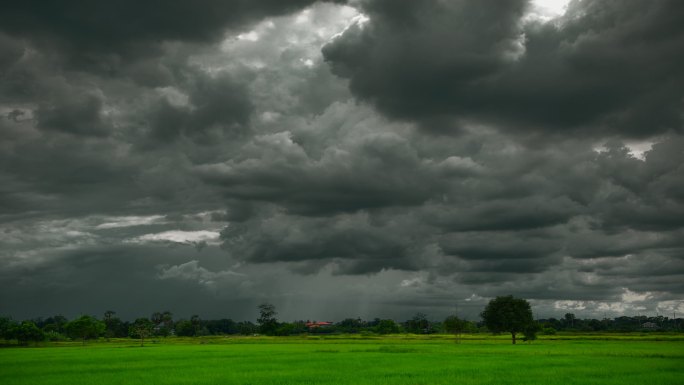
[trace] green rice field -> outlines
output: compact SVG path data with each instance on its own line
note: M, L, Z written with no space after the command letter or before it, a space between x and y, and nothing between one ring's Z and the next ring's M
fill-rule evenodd
M79 343L51 343L37 347L8 347L0 349L0 384L230 384L523 384L649 384L684 384L684 338L675 336L575 336L543 338L533 343L510 344L506 337L465 336L458 345L451 336L397 336L383 337L370 336L292 337L214 337L189 339L171 338L148 342L142 349L135 340L125 340L90 342L84 346Z

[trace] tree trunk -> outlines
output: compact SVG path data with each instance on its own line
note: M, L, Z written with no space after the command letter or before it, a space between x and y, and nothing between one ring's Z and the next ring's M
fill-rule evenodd
M514 332L510 333L512 334L512 344L516 344L516 333Z

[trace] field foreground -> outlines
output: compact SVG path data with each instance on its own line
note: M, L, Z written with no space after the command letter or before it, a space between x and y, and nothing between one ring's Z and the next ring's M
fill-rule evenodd
M500 338L488 340L465 340L459 344L448 338L412 338L391 337L370 339L254 338L219 338L187 340L168 340L139 347L131 340L95 344L0 349L0 383L5 385L22 384L348 384L647 384L682 384L684 376L684 341L676 339L660 341L646 340L599 340L585 339L563 340L542 340L529 344L510 345Z

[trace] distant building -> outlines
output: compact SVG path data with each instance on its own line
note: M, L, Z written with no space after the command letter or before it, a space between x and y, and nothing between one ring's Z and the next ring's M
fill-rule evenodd
M310 329L314 329L323 327L327 327L333 325L333 323L331 322L320 321L320 322L315 321L311 322L312 321L307 321L305 325L306 325L306 327Z
M642 327L648 329L655 329L659 326L655 323L651 322L646 322L642 324Z

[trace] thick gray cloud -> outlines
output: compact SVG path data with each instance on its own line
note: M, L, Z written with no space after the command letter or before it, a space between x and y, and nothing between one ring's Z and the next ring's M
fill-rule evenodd
M121 1L117 2L71 0L59 2L26 1L5 6L0 17L0 28L6 33L31 39L41 48L56 49L71 66L93 70L115 76L130 70L126 68L130 61L158 56L163 52L162 42L184 41L201 43L218 41L228 29L238 30L267 16L274 16L295 11L315 2L315 0L258 0L254 1L236 0L225 1L205 0L191 2L183 1L167 1L162 4L131 1ZM142 62L133 69L145 72L159 72L154 63Z
M146 144L153 146L158 143L165 144L183 137L202 144L212 141L212 137L223 134L232 135L239 135L245 132L253 109L245 85L225 74L215 77L209 77L203 74L196 74L186 89L188 93L188 105L174 105L166 98L161 98L155 102L148 117L149 139Z
M48 130L52 129L68 133L87 136L91 135L96 136L100 136L109 134L110 128L104 120L101 114L102 108L102 100L96 95L67 95L59 98L54 105L46 106L41 106L35 110L35 114L38 124L38 128Z
M267 219L229 226L222 234L224 246L234 258L256 263L279 262L308 262L308 267L296 266L301 270L319 269L326 264L332 264L334 273L349 274L373 273L386 269L413 270L420 268L415 262L420 253L420 234L407 231L404 224L386 223L373 223L368 215L361 213L353 215L342 215L323 218L313 218L279 215L275 215Z
M398 4L390 1L370 0L361 2L361 7L370 19L366 24L358 24L324 47L323 52L334 73L350 79L350 88L357 97L372 103L388 116L422 122L430 130L444 130L442 119L476 120L512 128L548 131L581 131L592 135L617 132L628 136L642 137L682 128L682 78L684 29L679 21L684 14L684 7L678 1L666 0L645 3L638 1L573 1L564 16L550 23L522 22L526 1L495 2L462 0L447 2L429 0Z
M130 318L166 308L181 316L256 318L255 305L265 300L275 303L284 319L337 319L350 316L407 318L419 310L438 319L457 309L473 319L491 296L513 294L531 299L539 316L573 311L585 316L683 309L684 143L681 133L681 29L676 20L682 9L673 2L572 1L565 15L545 21L530 16L535 5L524 2L432 1L395 2L370 0L346 5L294 1L169 3L164 13L144 5L133 13L126 1L99 8L73 1L61 5L19 2L0 16L0 310L21 318L54 313L100 313L111 308Z
M286 207L292 212L311 215L317 215L387 206L410 205L420 204L442 186L437 177L438 167L424 163L406 139L393 133L373 133L363 137L353 137L324 149L319 158L308 156L305 143L299 146L296 135L286 131L274 134L257 136L243 147L242 151L228 162L198 166L197 173L206 181L223 189L226 196L247 201L276 202Z

